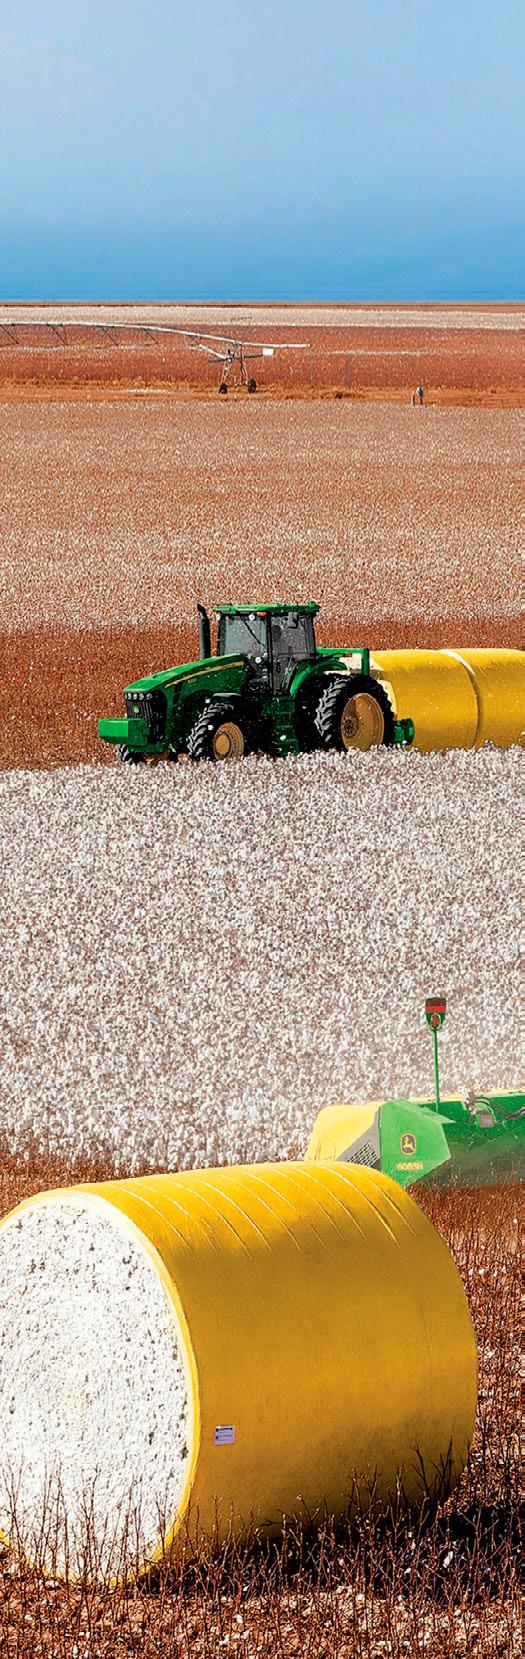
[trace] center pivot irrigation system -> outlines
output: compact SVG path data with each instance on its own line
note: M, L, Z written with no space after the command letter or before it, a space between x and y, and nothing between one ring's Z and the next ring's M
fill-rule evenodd
M307 343L285 342L274 344L235 339L225 336L205 334L193 334L185 336L189 347L208 354L208 362L216 362L220 364L218 387L219 393L225 395L228 391L230 377L237 375L237 383L246 386L248 393L254 394L257 389L257 382L246 366L248 362L263 358L272 358L275 352L281 350L304 350L309 348Z
M50 319L39 321L0 321L0 346L33 344L35 331L42 331L54 347L67 347L78 343L78 330L87 331L97 340L106 341L117 348L129 334L138 334L156 345L160 336L182 336L188 348L207 354L207 362L219 365L218 392L225 395L231 383L244 386L251 395L257 391L257 382L246 365L253 361L272 357L279 351L302 351L310 349L309 342L260 342L234 336L190 329L168 324L115 323L109 322L79 323Z

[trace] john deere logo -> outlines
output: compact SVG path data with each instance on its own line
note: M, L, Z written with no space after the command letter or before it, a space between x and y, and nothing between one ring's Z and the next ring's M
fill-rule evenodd
M415 1135L409 1132L402 1134L400 1141L401 1150L405 1155L416 1153L417 1144Z

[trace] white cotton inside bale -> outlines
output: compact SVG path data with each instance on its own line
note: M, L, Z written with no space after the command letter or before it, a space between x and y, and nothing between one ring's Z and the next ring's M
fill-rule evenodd
M187 1354L176 1313L155 1263L131 1224L114 1209L108 1214L103 1200L81 1196L54 1197L14 1214L0 1234L0 1530L49 1571L79 1573L89 1560L90 1572L111 1574L151 1557L168 1532L179 1507L188 1468L192 1430Z

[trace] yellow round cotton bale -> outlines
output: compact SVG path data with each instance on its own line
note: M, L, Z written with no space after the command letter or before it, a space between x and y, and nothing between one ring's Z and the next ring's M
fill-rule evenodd
M397 719L412 717L415 726L414 747L423 752L440 749L473 747L478 727L478 702L475 688L466 665L450 651L414 650L376 651L371 658L371 672L384 682Z
M132 1179L40 1195L19 1207L0 1226L0 1336L10 1359L4 1370L0 1403L0 1455L18 1480L21 1544L28 1549L47 1481L56 1470L66 1496L71 1572L79 1568L73 1545L87 1491L98 1532L121 1549L117 1575L126 1563L126 1539L120 1526L134 1470L134 1501L147 1504L141 1539L144 1562L156 1560L167 1549L194 1548L201 1537L244 1536L251 1525L278 1533L285 1516L337 1516L346 1509L357 1479L365 1503L374 1484L379 1498L394 1494L399 1477L409 1502L420 1503L425 1487L451 1489L465 1464L474 1423L476 1399L476 1345L463 1286L446 1245L414 1200L384 1174L334 1163L235 1167ZM0 1467L0 1527L10 1533L5 1471ZM100 1570L113 1569L108 1543L101 1547ZM31 1444L29 1472L23 1458Z
M495 649L463 649L455 652L446 652L465 667L470 676L478 703L478 722L475 746L480 747L488 741L501 748L507 748L514 744L522 744L523 738L525 703L525 658L523 653L517 650Z

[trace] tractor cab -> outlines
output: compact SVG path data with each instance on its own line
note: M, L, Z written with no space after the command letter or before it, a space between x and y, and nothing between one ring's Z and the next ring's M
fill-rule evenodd
M217 656L244 655L255 672L256 678L274 695L287 691L295 669L302 663L313 663L316 653L314 617L319 607L313 603L301 606L217 607L218 625Z

